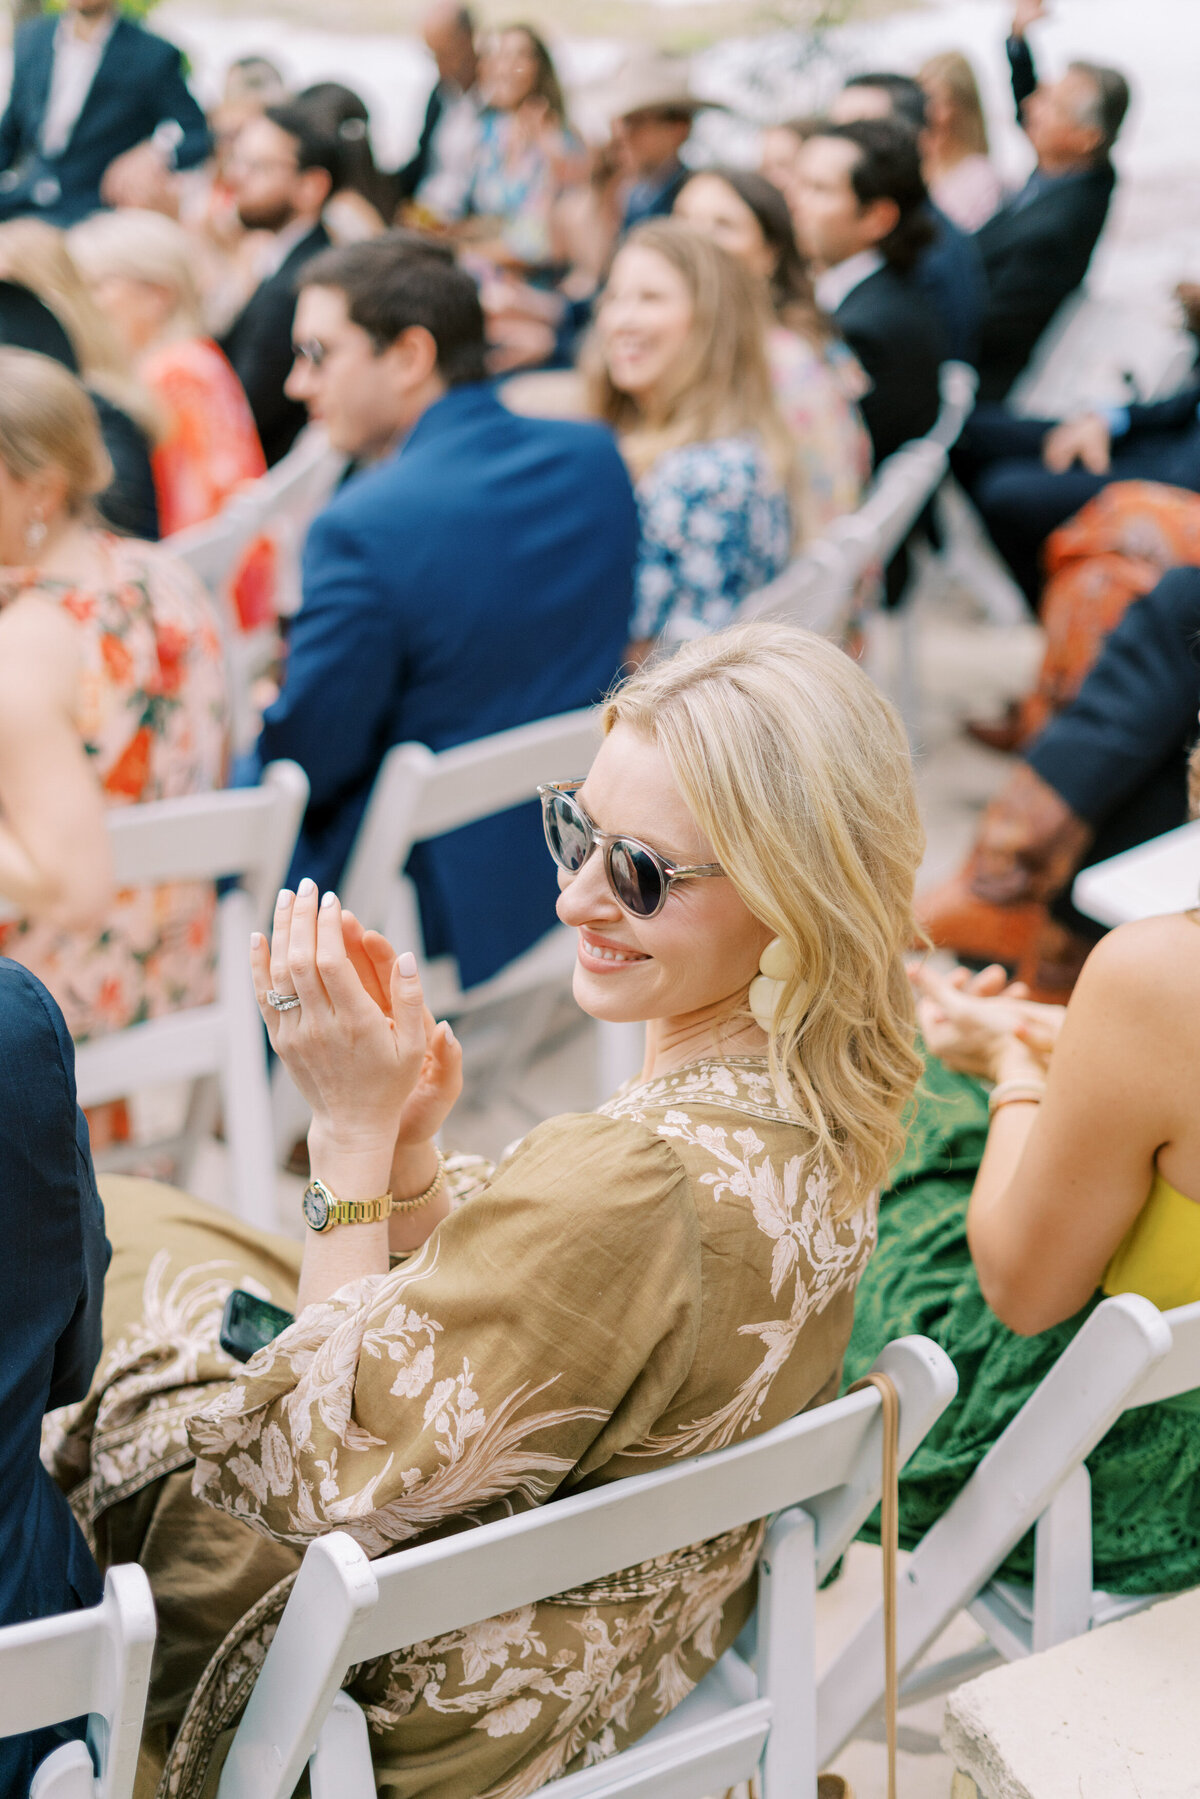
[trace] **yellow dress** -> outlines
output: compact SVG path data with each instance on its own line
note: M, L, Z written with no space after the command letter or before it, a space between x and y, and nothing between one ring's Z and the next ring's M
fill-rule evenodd
M1176 1189L1157 1171L1148 1198L1108 1265L1101 1286L1107 1296L1133 1291L1146 1297L1163 1310L1200 1300L1200 1205Z

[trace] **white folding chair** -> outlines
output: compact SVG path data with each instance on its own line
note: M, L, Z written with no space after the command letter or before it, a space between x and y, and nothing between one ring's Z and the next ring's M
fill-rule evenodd
M954 448L974 407L979 381L978 372L968 363L949 359L939 368L939 385L940 407L937 420L927 435L929 440L938 444L948 452Z
M1151 1604L1163 1596L1117 1597L1093 1589L1090 1483L1085 1460L1123 1412L1200 1389L1200 1302L1161 1314L1148 1300L1128 1293L1102 1302L979 1465L955 1500L917 1546L898 1586L898 1656L901 1675L910 1670L960 1609L966 1608L986 1633L983 1645L921 1670L902 1685L902 1702L912 1703L949 1688L994 1662L1036 1652ZM822 1678L819 1696L821 1758L830 1759L876 1711L883 1697L882 1615L878 1609L868 1617ZM1032 1588L995 1578L997 1569L1030 1528L1035 1529L1035 1574Z
M117 889L181 881L235 878L241 883L218 903L217 995L213 1002L135 1024L77 1046L76 1075L79 1104L94 1106L166 1083L191 1082L194 1090L183 1133L169 1144L184 1183L199 1138L210 1125L218 1094L231 1158L231 1208L248 1221L268 1227L274 1223L275 1166L265 1044L250 977L247 939L254 928L265 928L292 855L308 795L308 779L294 762L269 764L259 788L202 794L111 810L108 815ZM97 1164L112 1166L146 1154L144 1148L98 1154Z
M282 617L296 612L300 602L300 554L310 521L329 498L346 466L346 458L331 449L322 430L311 426L302 433L290 452L267 474L237 491L215 518L164 539L165 547L194 571L218 602L226 661L230 679L233 744L238 754L254 746L261 718L253 695L254 684L275 667L281 652L281 636L273 623L242 632L233 613L229 586L243 553L256 538L268 536L275 547L276 603Z
M457 1020L509 1001L527 1001L523 1021L507 1020L502 1035L502 1064L510 1077L534 1048L557 1001L569 989L576 958L576 932L557 925L493 977L464 991L452 956L426 961L416 890L403 870L414 845L532 799L540 782L585 774L599 744L598 710L589 708L520 726L437 754L416 742L393 747L384 758L339 888L344 903L367 926L381 931L396 946L414 951L427 1000L435 1015ZM276 1151L282 1159L306 1127L307 1110L281 1065L273 1076ZM637 1065L626 1027L601 1027L597 1030L602 1096L606 1098Z
M805 548L774 581L747 598L737 611L737 623L774 619L801 626L824 636L842 638L855 613L857 586L861 569L856 548L836 538L816 540Z
M311 1544L224 1766L218 1799L287 1799L308 1762L313 1799L373 1799L375 1791L364 1716L341 1687L349 1668L774 1514L760 1563L755 1670L732 1649L678 1708L636 1745L607 1761L542 1789L560 1799L696 1799L761 1773L763 1799L816 1799L814 1593L881 1495L880 1395L872 1388L809 1411L747 1442L370 1562L350 1537L336 1532ZM957 1381L947 1356L925 1338L911 1337L888 1345L875 1365L895 1381L900 1397L900 1457L906 1460L953 1397Z
M81 1740L65 1744L45 1758L34 1773L29 1799L132 1799L156 1631L154 1606L147 1577L138 1564L111 1567L106 1577L103 1600L95 1607L0 1629L0 1737L17 1735L88 1716L88 1749Z
M1072 900L1080 912L1110 927L1142 919L1193 909L1200 898L1200 821L1194 821L1082 870L1076 877L1072 890Z

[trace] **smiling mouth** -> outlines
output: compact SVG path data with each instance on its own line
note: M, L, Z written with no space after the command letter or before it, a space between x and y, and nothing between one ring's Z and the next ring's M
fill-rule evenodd
M580 946L589 957L615 965L639 963L652 959L641 952L622 950L613 945L597 941L581 931L580 936Z

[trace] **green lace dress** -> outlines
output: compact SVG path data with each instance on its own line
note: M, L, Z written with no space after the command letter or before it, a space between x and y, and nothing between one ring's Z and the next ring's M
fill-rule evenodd
M847 1385L864 1373L886 1341L911 1332L926 1334L944 1348L959 1372L959 1394L909 1463L901 1480L901 1528L904 1545L913 1547L953 1500L983 1456L1051 1367L1102 1296L1098 1293L1074 1318L1032 1338L1018 1337L999 1322L982 1298L966 1242L966 1209L987 1136L987 1095L977 1081L951 1073L931 1057L914 1105L906 1150L880 1203L878 1246L858 1286L853 1333L844 1368ZM1095 1582L1116 1594L1168 1592L1200 1584L1200 1401L1189 1396L1126 1413L1087 1460L1092 1482ZM1011 1579L1032 1579L1032 1535L1018 1545L1002 1569Z

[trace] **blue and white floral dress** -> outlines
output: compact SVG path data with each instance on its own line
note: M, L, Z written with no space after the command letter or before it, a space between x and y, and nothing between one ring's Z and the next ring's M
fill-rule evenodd
M791 527L787 497L756 434L747 433L681 447L664 453L637 483L641 536L630 637L637 640L657 637L671 619L686 618L711 631L730 622L742 600L780 574L790 558Z

